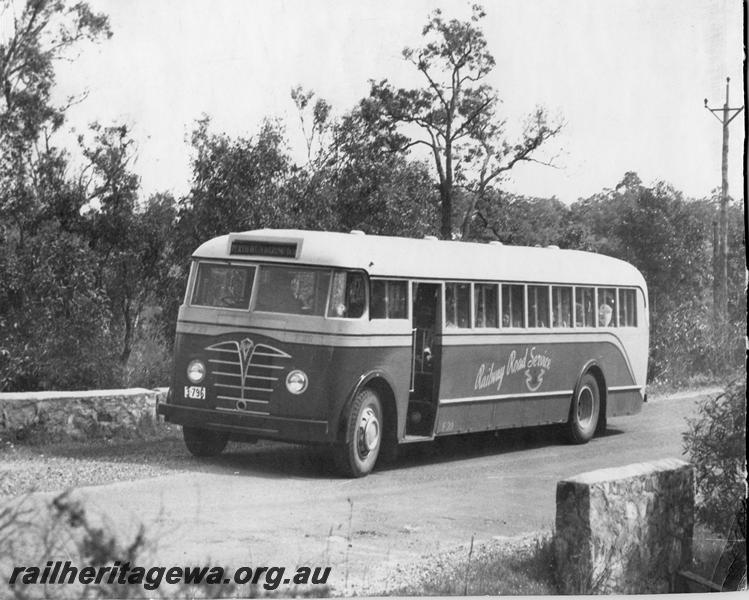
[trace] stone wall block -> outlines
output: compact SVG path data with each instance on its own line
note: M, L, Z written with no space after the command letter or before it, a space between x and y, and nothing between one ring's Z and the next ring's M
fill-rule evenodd
M561 592L571 594L610 593L625 594L656 593L674 591L677 572L688 567L691 562L691 542L694 523L694 478L692 466L678 459L664 459L658 461L584 473L558 483L555 543L557 570Z
M55 440L71 439L82 440L92 437L106 437L116 433L135 431L143 424L156 422L156 406L159 399L165 396L166 390L137 389L70 392L40 392L0 394L0 435L14 438L23 437L32 432L41 433L46 439Z

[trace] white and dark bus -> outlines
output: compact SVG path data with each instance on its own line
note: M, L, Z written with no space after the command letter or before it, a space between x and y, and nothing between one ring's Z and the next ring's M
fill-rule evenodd
M177 323L173 377L168 398L158 409L169 422L181 424L187 449L198 456L218 455L230 440L251 442L262 439L332 445L338 466L349 476L367 475L381 455L393 455L398 445L453 434L548 424L565 424L571 442L584 443L605 429L607 417L638 413L645 398L649 332L647 288L641 273L627 262L597 254L569 250L449 241L296 230L258 230L221 236L204 243L193 254L187 290Z

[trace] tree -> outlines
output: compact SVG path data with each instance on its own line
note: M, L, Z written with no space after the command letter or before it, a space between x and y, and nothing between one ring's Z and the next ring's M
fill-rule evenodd
M69 175L69 155L54 145L54 133L63 125L67 105L57 106L52 101L56 61L72 56L85 41L95 41L111 35L106 16L92 12L86 2L69 3L62 0L29 0L17 6L9 1L0 2L0 191L0 279L4 282L0 294L0 389L23 389L85 387L105 382L111 377L109 322L111 315L106 296L96 282L94 254L83 233L84 223L79 210L86 203L80 186Z
M711 223L716 209L708 200L692 200L684 198L680 192L664 182L645 187L635 172L627 172L619 184L594 196L574 203L570 208L569 239L578 238L579 248L608 254L632 263L643 273L648 286L651 339L650 376L674 382L684 381L696 373L717 375L734 370L743 360L743 335L738 331L744 327L743 254L734 256L730 264L736 280L731 287L732 306L737 319L728 332L716 329L711 318L712 298L709 292L712 281ZM734 211L731 226L738 250L742 244L739 240L743 230L740 211Z
M215 236L229 232L264 227L281 226L288 210L279 191L290 167L283 128L277 121L265 120L256 136L232 138L228 135L210 132L210 118L205 117L198 121L191 138L194 154L192 162L193 173L190 193L179 202L179 234L189 253L201 243Z
M105 291L113 315L109 329L118 349L119 366L124 368L128 361L139 329L141 317L147 306L153 303L167 268L164 262L171 231L176 219L176 205L169 195L155 195L143 207L139 202L140 181L131 168L134 157L134 143L126 126L104 127L94 123L90 129L94 139L87 141L79 137L84 157L89 160L77 179L86 202L83 233L95 254L96 274L96 285Z
M569 226L569 210L562 202L555 198L531 198L519 195L501 192L497 190L486 190L486 197L476 203L476 213L479 219L473 223L473 229L466 232L466 236L478 239L497 239L509 244L531 246L539 246L556 245L568 247L567 238Z
M520 141L512 145L504 139L504 122L497 118L496 111L499 101L496 91L483 81L496 65L478 22L486 15L480 6L474 5L469 21L445 20L440 10L434 11L422 33L426 43L419 49L405 48L402 55L425 77L425 87L416 89L396 89L386 80L371 83L370 95L362 103L363 114L390 135L392 149L404 150L421 145L431 154L437 172L440 197L441 231L442 238L450 239L453 234L455 184L464 185L474 193L460 220L462 235L466 235L476 214L476 203L485 197L485 191L519 162L535 161L538 148L561 130L562 124L551 124L544 110L539 107L527 121ZM420 135L413 135L411 131L420 131Z
M342 230L360 229L374 234L422 237L427 234L436 234L438 229L438 197L426 164L409 159L404 152L391 151L387 149L388 140L363 117L359 108L355 108L344 116L336 125L334 138L336 162L336 213Z
M56 222L49 221L39 227L36 233L28 238L26 244L12 252L0 254L0 267L3 283L0 290L0 391L22 391L40 389L78 389L108 385L116 375L116 360L109 335L110 312L108 300L103 290L96 285L95 256L82 237L64 230Z
M0 218L14 224L19 242L23 243L25 228L41 208L42 201L36 189L44 161L52 157L50 137L63 123L66 106L53 106L50 94L55 83L54 62L71 55L84 41L92 41L111 36L107 16L93 12L85 2L70 4L62 0L28 0L18 13L14 4L6 0L0 4L0 21L3 33L0 39Z

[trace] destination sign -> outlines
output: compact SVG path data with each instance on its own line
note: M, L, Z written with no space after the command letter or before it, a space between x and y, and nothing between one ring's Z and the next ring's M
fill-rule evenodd
M274 242L237 239L231 241L230 255L277 257L280 258L296 258L297 248L297 244L292 242Z

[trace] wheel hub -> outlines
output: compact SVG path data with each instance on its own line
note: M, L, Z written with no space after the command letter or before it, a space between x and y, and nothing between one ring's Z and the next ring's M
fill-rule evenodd
M582 389L579 395L577 409L578 422L584 427L588 426L593 416L593 396L591 390L587 388Z
M361 456L366 456L376 448L379 442L380 433L379 422L376 414L371 408L367 408L362 414L359 424L358 431L358 447Z

